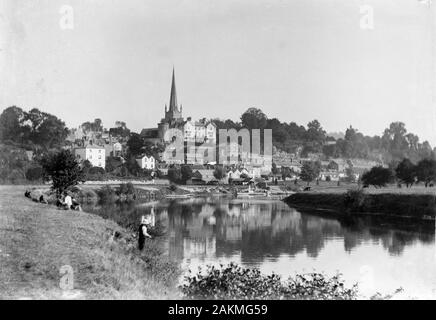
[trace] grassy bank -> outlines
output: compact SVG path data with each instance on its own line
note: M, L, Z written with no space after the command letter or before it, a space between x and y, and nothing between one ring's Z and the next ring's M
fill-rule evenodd
M178 277L180 273L178 266L163 255L156 240L147 241L142 255L137 251L135 242L130 233L113 222L94 215L82 212L57 210L54 206L34 202L23 196L26 187L0 186L0 299L56 299L69 298L82 299L164 299L179 298L179 292L176 287ZM63 265L70 265L74 272L74 291L61 290L60 283L63 275L60 271Z
M422 219L435 219L436 211L436 198L434 194L426 193L426 194L414 192L405 193L405 191L399 192L373 192L364 189L359 191L337 192L321 192L317 191L296 193L284 199L287 204L291 206L299 206L342 211L347 212L381 214Z

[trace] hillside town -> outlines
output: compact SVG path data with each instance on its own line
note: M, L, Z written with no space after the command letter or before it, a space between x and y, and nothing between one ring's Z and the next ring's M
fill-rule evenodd
M103 1L77 0L68 2L0 0L0 276L0 300L139 300L144 306L142 313L162 313L162 319L178 315L205 318L242 315L276 319L284 314L279 307L287 300L359 300L436 299L436 111L435 106L436 62L436 11L432 0L324 1L243 0L233 1ZM152 304L155 299L165 303Z
M132 178L148 178L167 175L169 167L175 165L189 165L192 170L192 175L189 180L189 184L227 183L231 182L236 184L253 179L258 179L275 181L294 180L298 179L302 167L305 162L317 161L320 165L320 170L316 180L323 181L339 181L353 175L352 180L358 180L361 175L375 166L388 166L382 161L353 158L327 158L321 153L310 153L303 157L300 148L293 153L286 152L274 146L272 154L272 164L264 159L256 162L239 161L237 165L225 166L223 176L217 178L214 174L218 161L205 161L198 153L191 159L189 155L182 160L166 159L164 149L172 142L166 133L171 129L177 129L183 132L183 141L195 145L200 145L206 142L214 144L218 141L218 128L213 119L204 118L196 120L183 116L183 106L178 104L177 99L175 72L173 68L169 104L164 106L164 115L155 128L143 128L140 133L134 137L141 141L139 149L135 151L135 159L137 167L143 171L141 175L137 169ZM100 169L92 170L98 172L111 172L123 176L123 167L132 148L129 143L133 136L122 121L116 122L115 127L109 129L103 128L101 120L97 119L92 123L87 122L76 128L71 129L66 139L67 144L64 148L72 150L78 162L84 165ZM236 152L241 152L241 146L235 143L230 143L229 150ZM332 146L336 141L326 141L325 145ZM129 174L124 170L125 175Z

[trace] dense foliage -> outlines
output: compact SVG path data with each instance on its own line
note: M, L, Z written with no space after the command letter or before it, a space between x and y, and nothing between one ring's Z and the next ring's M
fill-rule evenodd
M351 126L345 130L345 134L337 133L327 134L318 120L310 121L305 127L294 122L286 123L274 118L270 118L259 108L250 108L240 116L240 121L213 119L218 129L242 128L255 129L272 129L273 145L279 149L303 157L309 157L324 160L331 158L351 159L355 158L370 159L390 163L400 181L409 186L418 181L429 184L436 179L436 171L432 162L436 159L434 152L427 141L421 142L416 135L407 131L404 122L393 122L378 136L366 136ZM64 122L55 116L35 108L27 111L15 106L4 109L0 116L0 143L12 147L33 152L36 158L47 152L71 145L71 141L66 139L69 131ZM114 128L104 129L101 118L82 123L82 129L86 132L95 132L100 139L104 131L113 137L122 140L127 146L122 155L126 162L122 162L116 157L110 157L104 171L87 172L87 177L91 180L106 179L107 175L119 177L150 177L150 172L139 168L135 158L144 154L153 156L158 160L160 152L164 151L164 146L146 141L141 135L131 132L123 121L117 121ZM7 148L8 155L1 156L0 181L38 181L38 165L19 154L11 152ZM282 167L280 171L273 169L274 173L287 177L293 176L293 172ZM190 174L188 169L184 169L184 176L172 180L184 182ZM313 181L310 168L303 174L308 182ZM355 176L353 172L347 172L347 179L353 182ZM399 162L406 157L408 162ZM221 172L216 172L217 176L221 176ZM419 165L421 160L427 160Z
M12 146L0 144L0 183L12 183L12 184L25 182L27 179L31 181L35 181L41 178L41 176L36 176L37 172L32 169L41 167L26 154L26 150Z
M184 283L181 287L182 292L190 299L265 299L300 299L349 300L356 299L357 295L357 284L350 288L346 288L339 275L328 277L322 274L314 273L298 275L283 282L278 274L264 275L257 269L252 269L244 268L233 263L226 266L207 266L205 270L201 270L196 274L186 276Z
M55 116L41 111L35 108L27 112L15 106L4 109L0 117L0 141L6 143L13 143L25 146L30 146L36 149L48 150L54 148L58 148L63 145L67 136L68 132L64 122L59 119Z
M75 159L74 155L68 150L61 150L61 151L45 155L41 160L41 165L44 171L45 179L52 181L52 189L56 191L59 194L83 180L84 176L83 172L79 165Z
M422 159L416 166L415 173L416 171L418 181L424 182L426 187L432 182L436 181L436 160L430 159Z
M304 163L301 169L300 177L303 181L307 182L308 185L315 179L319 176L321 168L321 166L319 162L309 162L309 161Z
M401 181L406 184L407 187L411 186L415 181L416 173L416 168L414 164L408 159L404 158L397 166L395 170L396 174L396 177Z
M216 166L213 173L215 179L219 180L223 179L226 175L226 174L225 170L223 166Z
M392 172L389 168L385 168L381 166L377 166L372 168L371 169L371 170L364 173L362 176L361 180L364 185L372 185L377 188L386 186L389 183L393 181L394 177Z
M191 166L187 165L173 165L168 169L168 173L167 175L170 182L180 184L186 184L187 181L193 177L193 172Z
M243 127L250 129L272 129L272 138L274 146L284 151L305 157L310 153L319 153L326 157L341 158L357 158L377 160L381 157L387 163L393 160L399 160L406 157L416 162L422 159L434 157L434 153L428 141L420 142L418 136L407 131L404 122L393 122L383 132L382 136L366 136L351 126L345 130L345 134L334 137L327 134L317 119L308 123L306 127L299 125L294 122L286 123L274 118L268 118L260 109L250 108L241 115L241 122L235 122L229 119L225 120L213 119L218 129L227 129L234 128L238 130Z

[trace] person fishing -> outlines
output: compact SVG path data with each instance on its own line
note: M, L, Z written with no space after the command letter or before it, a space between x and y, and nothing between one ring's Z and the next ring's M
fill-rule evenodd
M141 218L141 222L139 226L138 235L138 247L140 251L142 251L144 247L145 239L147 237L151 239L152 237L148 232L148 228L150 228L152 222L151 219L150 215L146 215L148 216L142 216Z

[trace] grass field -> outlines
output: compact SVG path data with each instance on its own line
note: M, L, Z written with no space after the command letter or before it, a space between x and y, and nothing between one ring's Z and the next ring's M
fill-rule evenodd
M148 241L142 255L137 251L136 244L129 233L111 221L83 212L58 210L53 206L33 202L23 196L26 186L0 186L0 299L163 299L180 298L176 285L180 270L177 265L161 254L157 240ZM72 290L61 289L65 274L61 274L61 266L72 266L74 281ZM115 241L111 236L117 230L121 236Z

